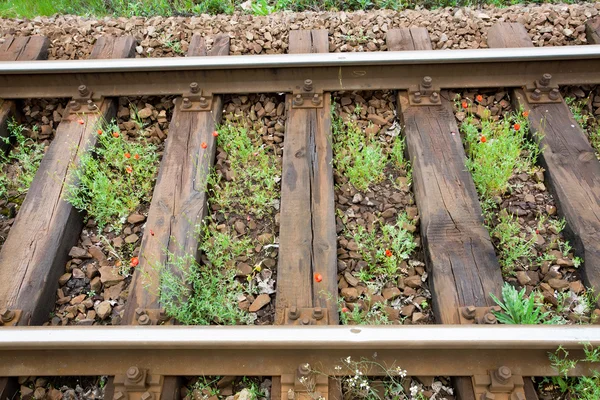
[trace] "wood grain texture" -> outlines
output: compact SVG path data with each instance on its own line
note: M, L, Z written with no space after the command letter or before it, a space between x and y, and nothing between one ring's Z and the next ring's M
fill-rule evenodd
M490 292L498 296L503 282L500 268L488 233L483 224L482 212L473 180L465 165L465 155L457 125L446 93L442 93L442 106L409 106L407 92L400 92L398 96L399 114L405 129L408 155L412 163L415 196L421 217L421 232L433 295L434 309L438 323L449 324L460 324L457 307L470 305L487 306L494 304L489 296ZM393 50L411 50L428 41L423 36L428 36L426 29L413 30L408 34L408 29L402 29L403 33L388 31L388 49ZM396 37L400 42L392 42Z
M114 100L104 100L99 106L99 112L95 114L69 115L64 117L56 131L56 135L42 161L0 254L0 308L5 307L24 310L18 325L37 325L47 320L49 313L54 307L54 298L58 283L59 276L63 273L69 250L76 242L83 225L82 216L68 203L63 199L67 183L72 181L71 170L78 162L83 153L95 145L97 127L102 121L111 119L115 116L116 106ZM112 57L122 58L130 54L133 41L127 38L110 39L113 43L95 54L101 58L109 52Z
M600 162L596 159L594 150L591 146L584 132L576 121L565 102L549 104L535 105L529 104L522 90L513 90L512 97L515 105L529 111L530 130L540 146L541 152L540 163L546 169L545 176L556 201L559 211L567 220L566 235L573 245L576 252L584 261L582 272L585 283L599 290L600 286ZM521 24L497 24L489 30L491 37L496 44L495 37L512 35L512 39L503 39L514 47L522 47L531 42Z
M49 39L42 36L18 37L8 36L0 47L0 61L28 61L39 60L47 58L47 52L49 44ZM16 111L16 105L14 101L5 100L5 101L0 100L0 138L6 138L8 135L8 123L11 118L17 116ZM9 149L10 145L0 139L0 152L5 152Z
M401 51L424 50L431 50L432 46L427 29L422 27L410 27L412 28L396 29L392 29L387 32L386 40L389 51Z
M332 160L330 106L330 96L327 92L324 96L324 107L319 109L292 109L292 95L286 97L287 116L283 162L281 198L280 241L277 282L277 302L275 324L284 324L284 309L291 306L306 307L323 307L328 309L330 324L338 324L337 297L337 263ZM327 31L321 30L311 31L290 31L290 54L328 52L328 40ZM314 278L315 273L322 274L322 282L316 282Z
M188 254L198 260L199 255L196 229L207 214L207 199L206 184L210 169L213 165L216 151L216 140L212 134L221 118L223 104L220 96L214 96L213 100L212 111L187 112L178 110L181 99L178 99L169 129L169 133L146 224L147 228L152 230L154 235L145 234L142 239L139 264L130 287L130 293L123 319L123 324L130 324L134 322L136 308L154 309L159 308L159 273L153 265L169 266L170 261ZM194 35L188 55L220 55L229 53L229 37L225 35L217 37L211 50L207 53L204 42L199 35ZM172 273L181 276L182 270L173 267ZM207 143L207 149L202 148L201 143Z

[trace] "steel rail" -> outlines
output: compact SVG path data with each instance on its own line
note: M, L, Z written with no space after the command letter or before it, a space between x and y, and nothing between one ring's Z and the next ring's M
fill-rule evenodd
M131 364L150 369L155 374L168 376L177 375L250 375L278 376L289 373L302 363L308 363L328 374L340 374L334 369L345 357L375 359L383 365L401 366L414 375L436 375L467 376L483 374L502 365L508 365L514 373L526 376L543 376L556 374L548 359L548 353L556 350L559 345L568 348L572 357L582 357L585 344L600 346L600 328L593 326L483 326L319 327L292 328L286 327L165 327L7 327L0 329L0 376L63 375L112 375L124 372ZM580 365L570 373L574 375L590 374L588 366Z
M431 76L434 89L493 87L516 87L531 85L545 73L553 74L552 84L600 84L600 45L567 47L389 52L348 53L171 58L116 60L94 60L7 62L0 62L0 98L55 98L76 96L78 85L86 85L96 96L180 95L189 92L189 84L196 81L204 94L219 94L265 92L300 92L305 79L312 79L315 91L399 89L417 88L423 76Z

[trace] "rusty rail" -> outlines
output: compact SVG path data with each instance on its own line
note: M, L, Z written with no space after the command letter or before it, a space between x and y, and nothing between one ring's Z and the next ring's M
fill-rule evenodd
M549 48L387 52L284 55L201 57L94 61L86 60L64 61L0 62L0 98L39 98L80 97L78 87L85 85L91 99L110 96L167 95L185 95L190 93L190 83L196 82L194 95L208 97L214 94L272 92L301 93L304 80L312 79L314 94L338 90L370 90L387 89L418 90L424 76L431 76L430 85L433 90L460 88L531 86L545 74L552 74L552 85L587 84L600 84L600 46Z
M65 375L112 375L124 371L131 365L142 367L157 375L267 375L278 376L292 372L300 363L308 363L330 375L340 374L334 369L344 357L371 358L377 353L377 361L384 365L403 366L411 375L427 375L465 376L484 374L503 365L510 365L514 374L525 376L542 376L557 375L548 358L548 352L553 352L560 345L569 350L572 357L582 356L582 350L586 344L600 346L600 329L593 326L449 326L366 327L323 326L303 327L186 327L182 326L118 327L6 327L0 330L0 376ZM570 372L574 375L589 373L579 367ZM81 363L82 349L86 358L95 362ZM260 370L256 367L260 359Z

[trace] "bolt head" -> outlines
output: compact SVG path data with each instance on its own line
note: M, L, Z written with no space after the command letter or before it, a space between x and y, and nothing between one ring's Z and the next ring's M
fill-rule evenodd
M190 91L193 93L198 93L199 89L199 86L197 82L194 82L190 83Z
M492 393L488 391L485 391L487 392L481 395L481 400L495 400L495 394Z
M114 393L113 400L123 400L125 397L124 393L120 391Z
M323 310L321 307L315 307L317 308L313 309L313 317L318 320L320 320L322 319L324 315Z
M141 316L141 315L145 314L145 310L142 308L136 308L135 313L137 317Z
M149 316L144 314L145 315L141 315L138 319L138 323L141 325L150 325L151 323L150 317Z
M485 324L493 324L497 323L497 320L495 315L491 313L486 313L483 319Z
M511 378L512 377L512 373L509 367L503 366L502 366L498 369L497 373L498 377L504 380L507 380Z
M144 400L153 400L154 398L154 397L153 393L146 391L141 395L141 399Z
M3 309L1 310L0 311L0 317L1 321L5 323L9 322L13 320L15 316L15 312L11 310L7 309Z
M305 318L302 319L301 322L302 325L310 325L310 321L309 319L305 317Z
M298 308L295 306L294 306L290 308L288 312L288 315L290 319L295 320L299 318L299 313L300 315Z
M299 365L298 370L299 374L304 375L308 375L310 372L310 364L306 363L304 363Z
M127 378L131 379L135 379L134 380L140 377L141 373L141 372L137 366L131 366L126 372L126 374Z
M422 85L425 87L430 87L432 83L432 78L429 76L424 76L422 80Z
M287 393L287 399L290 400L294 400L295 398L295 393L293 389L289 389Z

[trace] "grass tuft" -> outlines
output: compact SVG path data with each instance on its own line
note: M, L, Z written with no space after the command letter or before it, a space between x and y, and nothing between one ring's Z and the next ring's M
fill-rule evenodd
M492 294L489 294L492 298L501 308L502 312L493 312L500 323L509 324L556 324L565 323L564 319L558 316L554 316L549 312L544 310L542 305L536 303L536 297L533 292L528 298L525 294L526 289L524 287L520 292L508 283L505 283L502 289L502 300L500 300Z
M142 139L133 139L125 140L118 127L114 122L103 128L98 129L97 146L84 154L74 172L75 180L68 185L66 196L66 200L79 210L87 212L89 217L96 221L100 230L108 225L119 231L120 225L114 221L121 222L143 202L150 200L159 160L156 147Z

